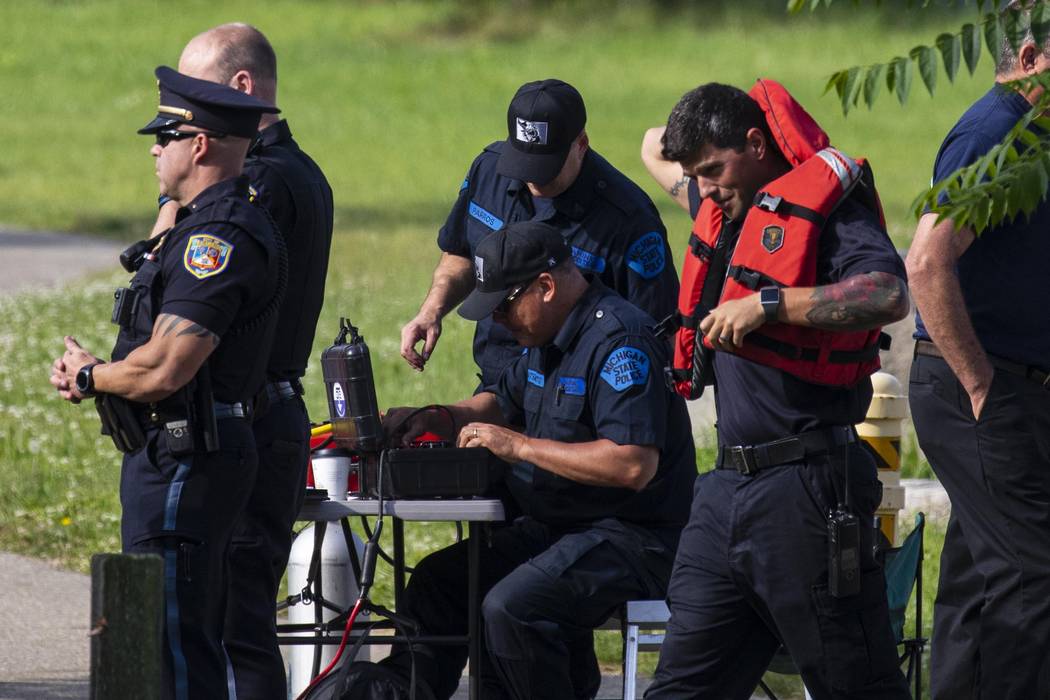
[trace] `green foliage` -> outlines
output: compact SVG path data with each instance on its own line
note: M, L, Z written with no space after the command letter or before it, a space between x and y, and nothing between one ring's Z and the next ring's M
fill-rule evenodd
M938 214L938 220L951 219L957 227L970 226L977 234L1021 213L1030 214L1046 197L1046 184L1050 176L1047 155L1050 140L1045 129L1038 135L1028 130L1030 124L1042 125L1035 117L1050 106L1044 96L1009 134L980 161L958 171L923 192L914 200L912 208L915 217L930 209ZM1005 41L1017 52L1030 29L1038 45L1043 46L1050 31L1050 0L1033 0L1028 10L1011 6L985 13L983 0L977 3L979 23L964 23L957 33L940 33L931 45L920 44L910 50L907 57L897 56L887 62L846 68L833 73L826 82L825 93L835 90L844 116L857 105L860 94L864 95L865 106L871 109L877 97L880 78L885 73L888 91L895 93L901 105L906 103L911 91L913 70L917 69L928 94L935 95L939 65L951 83L957 77L961 55L971 75L978 68L982 38L993 61L997 58ZM1047 88L1050 82L1038 76L1023 85L1015 82L1012 86L1027 93L1034 87ZM788 11L801 11L804 2L789 0ZM1016 143L1021 142L1025 148L1019 152ZM947 201L939 203L943 195L949 195ZM810 9L815 9L820 3L813 2Z
M1044 92L1036 104L1010 131L1003 140L975 162L953 173L918 196L912 205L916 217L927 211L938 213L938 221L950 218L957 228L969 227L979 234L990 226L1032 211L1045 199L1050 178L1050 118L1041 115L1050 107L1050 92ZM1041 75L1007 85L1028 92L1035 86L1050 87L1050 76Z

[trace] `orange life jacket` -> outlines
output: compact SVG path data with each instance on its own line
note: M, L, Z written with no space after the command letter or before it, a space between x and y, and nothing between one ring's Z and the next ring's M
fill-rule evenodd
M668 376L676 391L689 399L697 398L711 381L709 342L695 332L698 324L708 312L722 302L745 297L766 286L804 287L817 286L816 271L818 243L826 219L847 196L854 194L883 218L869 166L830 147L827 135L782 86L773 81L760 79L749 93L762 107L772 134L792 170L763 187L746 215L730 260L719 243L724 218L721 210L709 199L701 203L685 257L678 307L680 325L675 336L673 365ZM736 354L820 385L850 386L879 369L879 348L883 344L880 329L852 332L835 332L786 324L766 324L748 334Z

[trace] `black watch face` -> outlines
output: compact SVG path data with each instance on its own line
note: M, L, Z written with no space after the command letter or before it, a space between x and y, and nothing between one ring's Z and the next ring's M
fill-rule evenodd
M773 287L762 288L760 295L760 300L762 304L774 304L778 302L780 298L780 292L779 288Z
M84 367L77 373L75 382L77 390L82 394L89 393L91 388L90 373L90 367Z

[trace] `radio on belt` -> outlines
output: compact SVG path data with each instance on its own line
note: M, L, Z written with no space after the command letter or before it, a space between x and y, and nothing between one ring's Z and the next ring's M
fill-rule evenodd
M321 361L332 427L332 439L337 446L355 453L360 457L360 494L376 497L381 488L385 496L397 498L449 498L485 495L502 480L506 465L485 448L463 448L439 446L427 443L412 447L386 446L380 419L369 350L358 330L343 317L335 343L321 354ZM379 459L384 461L383 480L379 483Z

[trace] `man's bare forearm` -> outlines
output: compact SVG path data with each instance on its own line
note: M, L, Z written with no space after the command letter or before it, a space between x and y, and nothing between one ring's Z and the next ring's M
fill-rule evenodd
M442 318L464 300L474 287L473 264L468 258L443 252L441 258L433 274L431 287L419 311L435 315L436 318Z
M904 280L892 274L883 272L871 272L856 275L837 283L809 288L796 288L784 290L782 307L778 316L778 320L794 325L806 326L835 331L858 331L880 327L904 318L910 310L907 287Z

